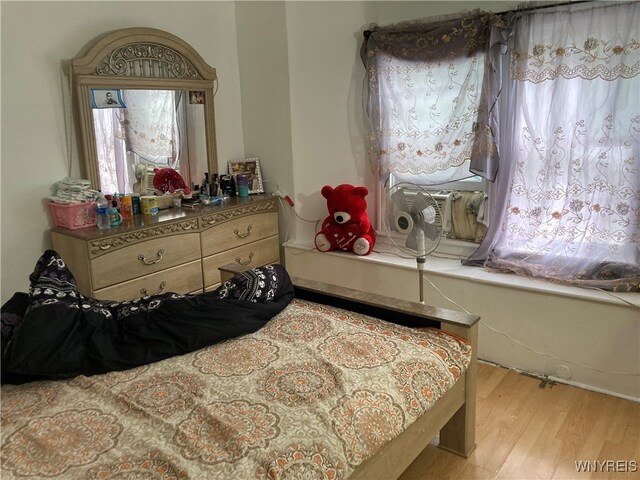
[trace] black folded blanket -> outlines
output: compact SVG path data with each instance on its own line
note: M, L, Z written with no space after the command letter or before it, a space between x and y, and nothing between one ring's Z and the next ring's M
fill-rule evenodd
M166 293L123 302L95 300L79 294L73 275L56 251L48 250L42 255L30 277L30 289L27 302L24 293L19 293L3 307L2 383L21 383L38 379L54 379L124 370L193 351L229 338L256 331L283 309L293 299L293 285L285 269L279 265L260 267L237 275L213 292L187 295ZM27 308L20 313L19 306Z

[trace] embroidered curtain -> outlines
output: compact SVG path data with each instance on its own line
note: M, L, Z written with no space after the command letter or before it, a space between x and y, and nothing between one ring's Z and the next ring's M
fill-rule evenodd
M126 90L123 96L127 108L122 111L127 147L147 162L166 165L172 168L178 168L178 131L176 101L174 92L170 90Z
M514 28L508 96L509 128L503 139L502 147L506 161L502 163L497 188L498 203L487 238L466 264L473 264L485 257L487 267L574 285L597 287L609 290L638 290L640 279L640 95L640 3L610 4L599 2L592 6L521 14Z
M96 139L97 156L101 182L101 190L106 193L132 191L135 180L134 165L139 162L174 168L180 172L186 182L190 182L189 158L187 145L186 96L185 92L163 91L127 90L122 93L127 108L109 109L94 109L93 114Z
M119 109L93 109L94 128L95 132L97 156L101 191L105 193L123 192L128 191L130 173L127 168L126 155L126 148L119 115Z
M376 26L366 33L361 55L367 71L366 106L369 121L367 127L367 149L372 168L383 180L390 173L426 176L430 185L471 177L474 173L494 181L498 165L496 100L499 92L499 60L502 20L494 14L476 11L461 18L437 21L401 23L382 28Z

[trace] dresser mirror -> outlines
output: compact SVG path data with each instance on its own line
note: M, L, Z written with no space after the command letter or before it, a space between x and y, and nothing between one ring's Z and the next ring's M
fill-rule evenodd
M191 46L177 36L161 30L149 28L128 28L109 33L95 41L71 63L74 98L77 107L86 176L94 187L106 193L125 192L145 193L154 168L172 167L179 172L187 185L194 183L199 184L205 172L217 173L214 104L216 73Z

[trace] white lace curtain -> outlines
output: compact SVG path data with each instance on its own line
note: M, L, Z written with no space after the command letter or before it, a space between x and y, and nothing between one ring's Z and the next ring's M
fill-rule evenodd
M409 22L382 27L374 26L367 32L361 55L367 71L366 108L368 117L367 148L372 168L384 179L390 172L402 176L420 176L423 183L436 184L458 180L478 174L493 181L498 167L496 102L500 80L496 62L496 49L499 57L499 29L504 22L494 14L476 11L461 18Z
M124 128L128 148L146 161L152 163L162 164L177 169L178 161L179 141L177 115L177 107L174 91L168 90L126 90L123 96L127 108L122 111Z
M502 136L502 160L491 228L479 250L467 263L472 264L487 258L485 265L490 268L533 276L559 282L615 290L637 290L640 279L640 60L640 3L614 4L595 1L593 5L520 14L514 26L511 49L510 84L505 86L508 117Z
M126 160L126 148L119 115L119 109L93 109L94 128L96 141L96 149L100 181L100 190L105 193L125 192L130 184L130 172Z
M186 96L181 92L166 90L125 90L122 94L126 108L93 109L93 113L98 163L100 175L101 190L106 193L121 192L131 192L135 181L134 164L139 161L160 167L169 167L180 170L186 181L190 181L186 141L180 141L186 139L185 100ZM126 154L131 151L135 156Z

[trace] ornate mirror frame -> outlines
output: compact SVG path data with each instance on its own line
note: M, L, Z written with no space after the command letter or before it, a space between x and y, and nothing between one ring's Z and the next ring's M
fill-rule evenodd
M82 55L73 59L71 63L73 85L77 107L86 175L96 189L100 188L100 182L91 98L91 89L130 89L203 91L205 96L204 117L206 136L207 164L210 174L217 173L217 162L214 109L214 90L216 82L216 70L207 64L197 52L187 43L175 35L158 29L139 27L116 30L100 38Z

